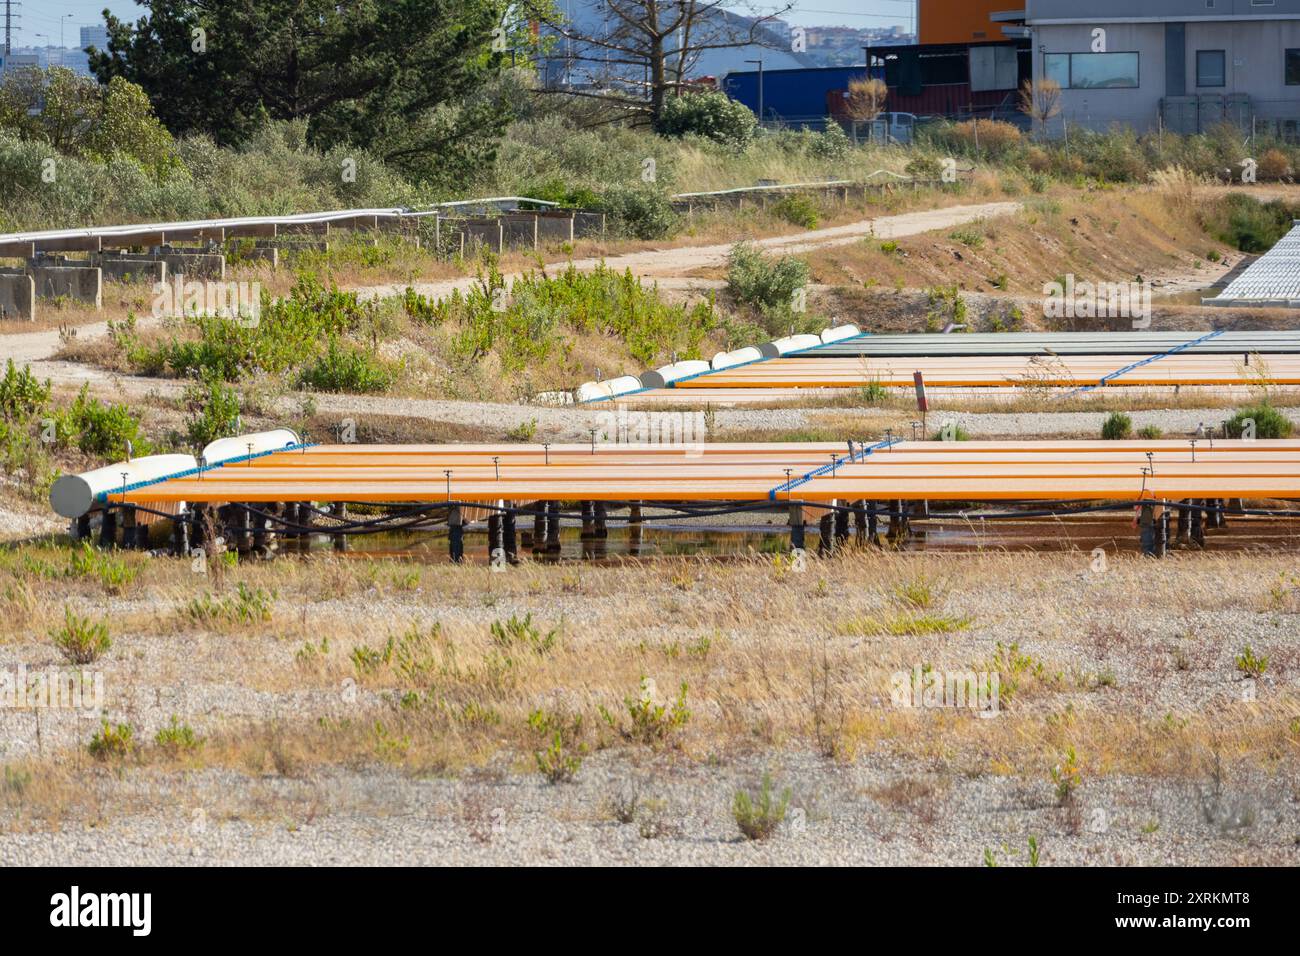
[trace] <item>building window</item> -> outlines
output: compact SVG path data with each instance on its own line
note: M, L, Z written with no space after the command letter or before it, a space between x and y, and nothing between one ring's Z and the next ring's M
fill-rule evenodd
M1196 87L1226 87L1226 53L1222 50L1205 50L1196 52Z
M1139 87L1139 53L1065 53L1044 54L1044 74L1047 79L1054 80L1063 89L1131 89Z
M1285 83L1289 86L1293 86L1300 85L1300 49L1287 49L1285 53Z

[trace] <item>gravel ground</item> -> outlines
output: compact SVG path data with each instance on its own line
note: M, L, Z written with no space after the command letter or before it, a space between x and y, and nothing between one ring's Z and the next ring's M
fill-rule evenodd
M1011 777L960 778L886 758L866 759L844 768L809 753L745 759L723 769L682 763L635 764L605 755L589 760L573 783L550 786L535 776L483 773L467 779L413 779L393 773L347 774L259 782L255 809L225 808L222 793L249 784L231 774L199 773L184 781L135 780L138 799L157 801L159 810L59 831L0 835L0 865L62 865L73 859L103 865L859 865L983 865L986 848L1000 866L1028 866L1030 836L1037 841L1042 865L1300 865L1300 800L1266 777L1245 776L1221 785L1114 778L1091 786L1072 809L1058 806L1049 783L1027 784ZM742 839L730 811L736 789L756 790L765 773L791 797L785 821L766 842ZM619 823L613 806L626 807L635 795L639 808L630 822Z

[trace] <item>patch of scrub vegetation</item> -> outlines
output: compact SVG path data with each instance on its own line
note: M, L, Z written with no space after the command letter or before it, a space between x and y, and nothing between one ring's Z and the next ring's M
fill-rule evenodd
M724 322L709 299L689 306L666 303L655 288L646 286L628 270L621 273L602 265L590 272L580 272L571 265L554 277L531 271L508 286L494 263L466 295L458 291L436 303L408 290L402 300L405 312L416 325L448 328L450 358L456 365L470 365L494 354L507 374L569 358L573 335L618 340L633 359L645 366L675 355L682 359L699 357L705 339L722 328Z
M126 404L105 404L90 396L85 385L71 403L62 406L52 401L50 381L41 382L31 373L29 365L18 368L10 358L0 382L0 465L6 474L26 479L24 485L34 497L43 498L63 465L79 466L94 460L126 458L128 443L135 454L149 454L154 448L141 434L139 421Z
M799 296L805 296L809 278L809 268L806 262L793 256L768 257L754 243L742 242L734 246L728 258L727 290L736 302L756 312L769 334L785 334L790 326L810 328L818 324L809 320Z
M1275 200L1263 203L1245 194L1232 193L1209 205L1203 216L1206 231L1224 243L1246 253L1263 253L1272 248L1293 226L1295 219L1300 218L1300 206L1284 200Z
M381 308L374 302L362 302L356 293L326 286L311 273L300 274L288 297L272 301L265 294L258 322L251 323L210 315L187 316L172 324L172 331L159 342L147 342L137 335L133 319L113 326L112 339L133 370L147 375L196 376L205 381L237 382L258 373L283 374L301 368L300 385L310 373L328 385L344 381L370 382L380 361L374 357L376 340L386 331ZM368 357L358 361L354 356L358 350L368 350Z
M1255 405L1238 409L1225 424L1226 433L1233 438L1241 438L1248 435L1260 439L1279 439L1289 437L1293 430L1293 422L1267 401Z

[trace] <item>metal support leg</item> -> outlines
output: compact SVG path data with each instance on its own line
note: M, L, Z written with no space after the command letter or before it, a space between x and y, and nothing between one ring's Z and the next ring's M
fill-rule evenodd
M1156 538L1156 525L1153 506L1149 504L1142 504L1140 511L1139 523L1141 552L1145 555L1154 557L1157 553Z
M464 558L464 534L462 512L459 505L452 505L449 510L448 518L449 536L449 558L454 563L461 563Z
M1203 512L1200 506L1204 503L1202 499L1195 499L1190 502L1193 506L1191 513L1191 540L1196 547L1204 548L1205 534Z
M594 503L591 501L583 501L581 504L581 538L584 540L592 540L595 536L595 514Z
M342 533L337 533L332 536L333 549L337 552L346 552L348 548L347 536ZM330 509L330 513L341 520L346 520L348 515L346 502L335 502Z
M805 534L803 506L792 504L789 509L790 542L792 551L803 551L805 544Z
M818 551L820 555L828 555L833 552L835 547L834 530L835 514L831 511L826 511L821 516L818 523L819 527L819 542Z
M116 510L111 508L105 508L101 520L99 543L102 548L111 548L116 546L116 539L118 514Z
M502 524L503 546L507 562L513 565L518 563L518 549L516 529L516 516L511 510L502 514Z
M639 555L643 538L643 523L642 506L640 502L634 502L629 505L628 534L628 540L629 553L634 556Z
M596 501L594 507L595 537L599 539L608 539L607 517L608 513L606 503L602 501Z
M559 502L551 501L546 504L547 515L546 520L546 554L559 555L561 550Z
M850 531L850 512L842 507L834 513L835 531L834 533L835 541L837 547L849 537ZM843 506L844 501L837 501L836 504Z

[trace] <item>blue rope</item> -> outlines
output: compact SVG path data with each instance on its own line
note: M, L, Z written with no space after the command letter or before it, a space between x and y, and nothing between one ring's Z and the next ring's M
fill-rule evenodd
M1070 397L1103 387L1111 381L1134 370L1201 344L1222 334L1226 330L1218 330L1184 343L1169 350L1128 365L1101 378L1096 384L1085 386L1068 393L1064 397Z
M832 462L813 470L798 478L793 478L769 491L769 500L776 501L780 493L787 493L800 486L826 474L832 474L841 466L858 462L864 460L876 451L903 442L902 438L894 438L863 447L852 455Z

